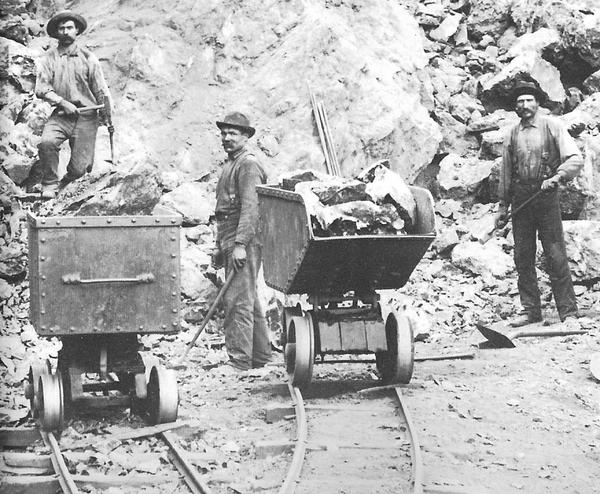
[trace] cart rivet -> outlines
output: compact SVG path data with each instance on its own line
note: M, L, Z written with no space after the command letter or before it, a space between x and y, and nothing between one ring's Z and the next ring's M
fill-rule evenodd
M164 325L161 325L161 329L166 329L166 325L162 324Z
M173 253L172 255L171 253L171 258L176 258L177 256L177 255Z
M177 313L177 309L172 309L173 314L174 313Z
M45 310L41 310L41 314L43 315L47 312Z
M133 217L131 220L132 223L135 223L136 221L135 217L134 219Z
M97 332L98 330L97 326L96 328L95 326L93 329L94 332Z
M173 235L171 238L172 241L175 241L176 239L175 235L174 237Z
M81 220L81 223L85 225L86 224L86 220Z
M41 326L41 330L45 331L46 330L46 326Z
M45 224L46 222L45 218L44 220L43 218L41 221L41 224Z
M112 221L109 217L109 219L107 219L107 223L110 223L108 224L112 223Z
M116 329L116 331L120 331L121 329L121 327L117 326Z
M178 322L176 321L175 320L172 324L174 325L172 326L178 326Z
M176 278L176 274L172 274L171 276L174 280Z
M155 222L158 223L160 222L160 219L159 218L155 218Z
M41 261L45 261L46 259L43 255L40 259Z
M174 224L176 223L176 220L175 219L171 219L171 223Z
M46 278L45 274L44 276L43 274L41 277L42 280L45 280Z
M40 239L41 243L45 243L46 241L46 239L44 238L42 238Z
M139 327L139 330L143 330L143 326L141 324Z
M41 297L45 297L46 295L45 291L44 293L43 291L41 294Z
M69 328L71 332L74 332L75 330L76 329L72 326Z
M173 291L172 294L172 296L177 296L177 292Z
M57 225L60 225L62 223L60 222L62 221L58 220L56 221Z

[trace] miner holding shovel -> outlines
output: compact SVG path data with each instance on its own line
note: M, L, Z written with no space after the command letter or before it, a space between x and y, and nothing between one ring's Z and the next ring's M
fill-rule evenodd
M60 185L65 185L92 170L97 131L101 120L110 114L110 100L109 91L99 61L90 50L80 45L77 38L87 28L87 22L82 16L70 11L61 11L48 20L47 31L50 36L58 40L58 46L49 50L39 63L35 91L37 96L51 104L55 108L44 128L39 146L39 172L42 183L42 197L48 199L55 197ZM72 151L66 174L59 183L58 170L60 145L68 139Z
M555 302L565 330L579 330L578 311L565 246L560 209L558 185L574 178L583 166L582 156L575 142L560 122L551 117L539 115L538 109L544 95L533 82L518 82L515 87L513 95L517 113L522 121L513 127L505 140L498 192L500 200L500 208L496 218L496 227L505 224L509 203L513 209L512 222L514 241L514 257L518 278L518 288L523 312L509 324L514 328L542 321L541 303L535 266L536 250L536 233L539 237L548 262L550 279Z

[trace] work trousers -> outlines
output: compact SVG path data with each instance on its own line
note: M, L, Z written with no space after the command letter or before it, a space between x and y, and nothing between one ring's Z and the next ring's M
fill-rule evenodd
M262 260L262 251L260 246L253 241L246 247L247 259L244 267L236 273L233 280L224 296L225 314L224 328L225 332L225 345L230 358L235 364L245 369L262 366L270 360L271 350L269 337L265 314L257 294L257 277ZM233 268L231 257L232 249L225 249L224 254L226 276L230 273Z
M561 321L570 315L576 316L578 311L565 246L560 209L558 189L545 192L512 217L513 233L515 245L514 260L518 275L518 288L523 309L533 316L541 316L541 304L535 265L536 253L536 232L539 236L547 262L553 295ZM513 184L512 203L513 211L538 190L540 185Z
M41 141L38 146L39 152L41 180L44 185L56 184L58 180L59 151L62 143L68 139L71 150L70 160L67 167L67 173L63 180L71 181L83 176L87 171L91 171L93 166L96 138L99 122L95 111L79 115L62 115L52 114L43 130Z

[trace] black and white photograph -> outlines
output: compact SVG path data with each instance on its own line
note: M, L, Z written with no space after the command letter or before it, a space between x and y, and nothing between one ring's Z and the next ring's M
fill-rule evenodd
M1 0L0 5L0 493L13 494L600 494L600 0Z

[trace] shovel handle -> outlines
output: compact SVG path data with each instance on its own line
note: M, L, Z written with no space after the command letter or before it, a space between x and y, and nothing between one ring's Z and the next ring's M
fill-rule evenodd
M214 300L210 307L199 328L191 341L187 345L185 351L179 360L180 365L186 357L190 350L195 344L196 341L205 328L208 322L211 318L216 310L222 298L228 289L235 276L236 272L233 268L227 277L225 282L221 288L217 296Z
M518 331L513 334L511 338L526 337L544 337L563 336L585 334L589 332L585 330L545 330L543 331Z

